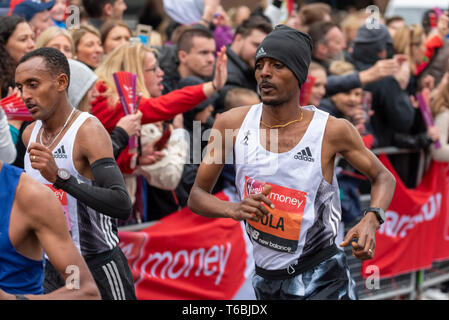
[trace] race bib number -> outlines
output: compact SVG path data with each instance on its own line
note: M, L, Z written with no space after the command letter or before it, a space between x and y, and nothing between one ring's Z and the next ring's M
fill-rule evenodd
M258 222L247 220L247 230L250 237L259 244L266 247L280 252L295 253L297 249L302 219L306 202L307 193L297 190L291 189L274 184L265 183L245 176L245 197L254 194L261 193L265 184L272 187L271 191L268 197L274 205L276 209L272 209L265 205L269 212L269 214L265 216Z
M69 217L68 208L67 194L65 191L57 189L55 189L51 184L45 185L50 188L53 192L60 202L64 211L64 216L65 214L66 221L69 231L71 231L71 225Z

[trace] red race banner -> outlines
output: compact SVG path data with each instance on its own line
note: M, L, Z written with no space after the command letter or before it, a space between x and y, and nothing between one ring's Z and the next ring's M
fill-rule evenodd
M234 298L241 288L254 268L254 264L241 222L230 219L213 219L202 217L192 212L187 208L182 209L162 219L155 224L139 232L119 232L120 245L127 258L133 274L138 299L145 300L155 299L160 300L190 299L195 300L217 299L222 300L228 300ZM215 195L222 200L230 200L223 191Z
M365 278L370 276L371 265L379 268L381 278L386 278L431 267L433 261L449 259L449 188L447 175L448 167L447 163L432 162L419 186L414 189L407 189L400 179L386 156L381 154L380 160L394 175L396 179L396 187L392 201L386 213L386 220L376 234L376 249L374 258L363 262L362 267L362 274Z

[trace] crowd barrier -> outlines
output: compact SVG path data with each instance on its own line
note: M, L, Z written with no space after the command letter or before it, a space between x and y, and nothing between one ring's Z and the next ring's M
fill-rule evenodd
M254 295L251 288L250 280L254 267L251 255L251 248L241 223L227 219L208 219L196 215L185 208L159 221L128 226L119 228L120 244L131 266L136 284L136 292L139 299L253 299ZM352 256L351 246L344 248L351 274L355 281L359 299L364 300L399 299L417 299L425 289L449 280L449 203L447 165L433 163L428 171L424 163L425 157L421 156L416 190L408 190L398 181L394 200L387 213L387 220L383 228L376 235L377 247L374 259L363 262ZM388 161L385 155L404 154L420 151L389 148L373 150L388 167ZM390 246L399 244L417 249L414 253L405 251L394 254ZM417 199L401 199L409 206L404 215L400 214L402 207L395 198L404 198L409 193ZM361 194L360 198L363 210L369 206L370 198L369 194ZM216 195L225 200L232 200L225 192ZM345 234L358 220L345 226ZM368 272L373 271L372 266L379 267L378 274ZM393 225L392 221L395 215L399 216ZM393 239L392 234L396 236L401 239ZM439 250L434 250L437 244ZM415 200L415 207L411 206Z

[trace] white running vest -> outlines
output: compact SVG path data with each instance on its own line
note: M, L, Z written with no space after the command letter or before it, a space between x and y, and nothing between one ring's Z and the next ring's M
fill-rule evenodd
M259 130L262 109L262 103L252 106L245 118L239 131L234 147L236 175L236 185L239 195L242 200L249 194L260 193L264 183L271 185L272 189L268 197L275 204L275 209L269 209L270 214L258 222L246 221L246 228L254 246L254 258L257 266L269 270L285 269L291 264L297 264L298 260L334 244L341 218L341 210L338 185L335 173L331 185L324 180L321 165L322 143L325 129L329 114L310 106L302 107L314 112L313 118L308 127L303 137L295 147L288 152L278 153L267 151L260 142L266 135L274 133L278 130Z
M40 172L31 167L29 153L27 152L24 159L24 165L26 173L36 180L48 186L53 191L60 201L63 207L66 217L67 224L73 240L82 255L98 254L112 249L118 244L119 240L117 234L117 219L104 215L87 206L62 190L58 190L54 189L51 183L41 176ZM74 144L78 130L81 126L88 118L93 116L85 111L78 116L52 151L54 159L58 167L66 169L80 182L94 185L93 181L88 179L80 174L75 168L72 157ZM29 142L39 142L37 135L42 125L41 121L37 120L31 135Z

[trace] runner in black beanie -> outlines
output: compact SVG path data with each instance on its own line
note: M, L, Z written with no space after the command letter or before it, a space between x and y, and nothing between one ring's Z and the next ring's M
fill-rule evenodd
M283 63L291 70L298 80L299 84L299 88L305 82L308 72L309 65L311 60L312 41L309 35L284 25L278 25L262 42L259 46L256 52L255 62L262 58L273 58Z

